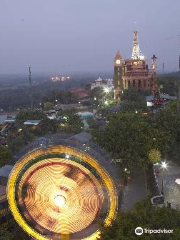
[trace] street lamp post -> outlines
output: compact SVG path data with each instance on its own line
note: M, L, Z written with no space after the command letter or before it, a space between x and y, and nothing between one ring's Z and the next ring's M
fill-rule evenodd
M167 167L167 163L166 162L162 162L161 166L162 168L162 187L161 194L164 195L164 169L168 168Z
M164 175L164 169L163 167L162 174L162 187L161 194L164 195L164 179L163 181Z

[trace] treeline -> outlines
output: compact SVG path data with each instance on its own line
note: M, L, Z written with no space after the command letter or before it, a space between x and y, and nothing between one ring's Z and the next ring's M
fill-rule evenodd
M83 79L73 79L67 80L63 82L54 82L49 81L38 84L32 86L32 90L33 102L34 107L39 108L40 103L46 98L47 99L51 102L55 101L55 99L58 99L59 103L76 103L77 99L75 98L69 93L70 89L75 87L80 88L85 87L86 85L94 80L94 78L90 77L86 77ZM15 88L9 89L1 89L0 92L0 109L12 111L12 110L16 110L18 108L30 108L30 89L27 85L22 87Z
M73 96L70 92L66 90L62 90L60 87L56 87L56 84L46 84L48 85L43 84L41 85L32 87L32 92L33 104L34 108L39 108L42 103L49 101L53 103L54 104L56 99L57 101L58 99L58 103L75 103L77 102L77 98ZM1 90L0 93L0 109L11 111L19 108L21 109L26 108L30 108L30 89L26 87L22 87L24 88L19 88L15 90L11 89L5 90Z
M118 212L116 218L112 223L111 227L102 227L100 237L97 239L106 240L134 240L138 239L143 240L175 240L180 239L180 230L179 226L180 220L180 212L177 208L177 210L164 207L162 208L158 207L154 207L151 203L149 198L148 198L140 202L136 203L134 208L132 211L122 212ZM135 233L135 229L138 227L155 230L156 228L157 230L162 229L173 230L173 234L166 234L162 233L156 234L147 234L145 233L138 237Z
M129 168L133 166L140 166L145 168L149 166L149 164L153 163L162 159L168 159L179 163L180 149L180 115L177 111L177 101L170 102L165 108L159 109L157 113L152 113L145 105L145 100L141 94L139 95L134 89L129 96L128 90L125 94L121 103L121 108L120 112L112 114L106 114L108 122L106 126L103 130L98 130L97 126L93 124L92 132L95 141L109 153L113 159L118 159L123 168Z
M161 93L165 93L173 96L176 96L178 91L178 84L180 81L180 76L177 74L172 75L174 74L170 75L166 75L158 76L157 78L157 82Z

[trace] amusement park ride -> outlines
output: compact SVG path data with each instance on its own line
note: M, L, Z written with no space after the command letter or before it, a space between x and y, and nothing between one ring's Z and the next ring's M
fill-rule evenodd
M107 166L103 165L104 157L101 158L99 154L94 155L89 152L82 151L82 147L69 141L62 142L61 140L60 144L52 144L45 146L41 146L26 153L15 165L10 175L7 188L8 190L8 202L14 218L24 231L28 233L33 239L44 240L59 240L67 239L78 240L82 239L91 240L95 240L100 234L100 219L107 227L115 218L118 205L118 194L116 188L116 184L111 173L113 166Z

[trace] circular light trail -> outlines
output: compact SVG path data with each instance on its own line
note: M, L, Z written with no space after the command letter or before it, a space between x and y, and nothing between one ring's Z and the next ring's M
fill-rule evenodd
M19 225L30 235L35 238L40 240L51 239L61 239L60 236L67 235L72 239L82 239L95 240L99 233L99 226L97 222L97 218L101 218L101 216L105 216L104 221L104 225L109 225L115 217L117 205L117 197L114 185L109 175L99 164L96 160L89 155L81 152L76 149L60 145L36 150L27 154L17 162L11 173L8 183L8 199L11 211Z

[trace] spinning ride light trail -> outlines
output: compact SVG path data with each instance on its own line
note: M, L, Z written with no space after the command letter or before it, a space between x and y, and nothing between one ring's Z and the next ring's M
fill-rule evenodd
M96 219L104 217L104 224L109 225L116 215L117 203L117 196L115 187L111 178L108 174L93 157L76 149L61 145L59 146L48 147L45 149L39 149L27 154L17 162L10 176L8 184L8 199L10 207L15 219L18 223L28 234L37 239L43 240L48 239L61 239L61 235L69 235L71 239L83 239L94 240L99 234L99 226ZM69 158L66 157L68 153Z

